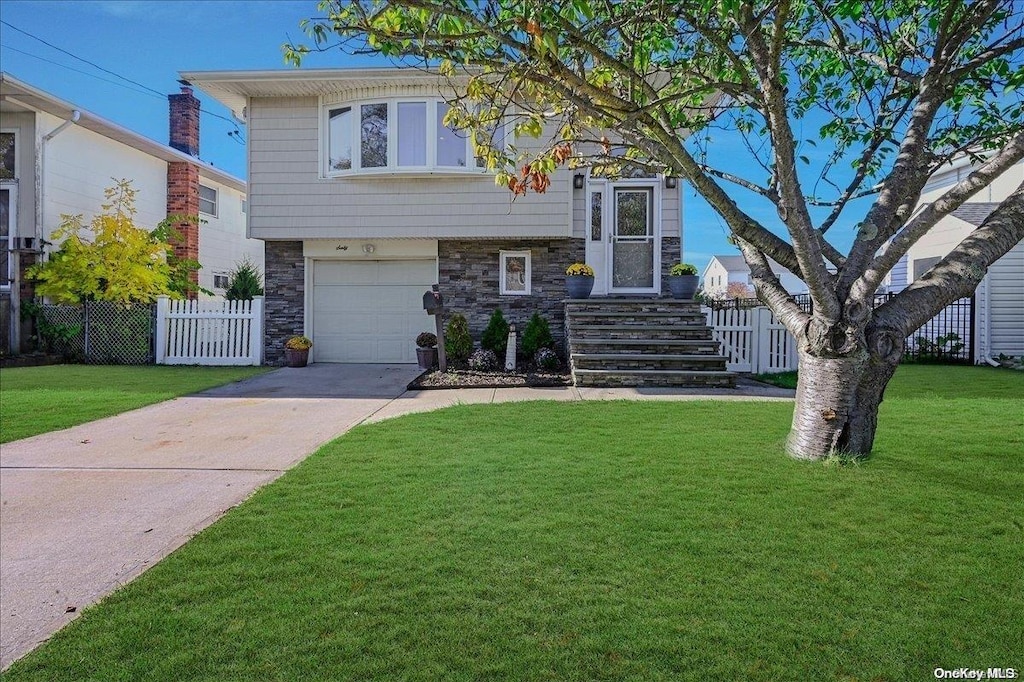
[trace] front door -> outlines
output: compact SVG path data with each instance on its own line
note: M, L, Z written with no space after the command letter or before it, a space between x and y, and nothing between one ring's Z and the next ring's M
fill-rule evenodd
M626 180L613 183L600 179L591 179L588 184L585 225L586 261L595 271L594 295L637 293L656 293L660 291L660 213L657 209L660 196L658 185L647 180Z
M608 222L609 242L608 246L607 267L609 278L609 293L656 293L660 285L660 273L657 264L660 257L659 232L656 217L656 185L615 184L611 186L611 209Z

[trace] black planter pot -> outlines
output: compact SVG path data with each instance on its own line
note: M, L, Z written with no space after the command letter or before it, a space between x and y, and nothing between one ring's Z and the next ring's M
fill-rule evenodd
M567 275L566 280L567 294L570 299L584 299L589 298L593 288L595 280L595 276L585 275Z
M296 368L307 366L309 349L304 349L298 350L285 348L285 358L286 366Z
M669 289L674 299L693 299L698 287L699 281L698 275L670 275L668 278Z
M419 347L416 349L418 364L420 368L425 370L430 369L438 364L438 352L436 347L426 348Z

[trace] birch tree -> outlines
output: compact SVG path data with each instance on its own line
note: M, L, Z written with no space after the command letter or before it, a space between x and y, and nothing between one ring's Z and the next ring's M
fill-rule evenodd
M312 49L378 53L451 76L460 89L448 119L471 131L478 153L515 195L544 190L557 165L590 165L614 174L632 165L684 178L719 214L751 270L757 294L799 342L799 382L788 451L796 458L817 459L836 453L866 455L872 449L882 395L903 354L904 338L950 303L973 292L991 264L1024 238L1024 187L1019 187L979 227L906 290L875 309L874 294L889 271L929 229L1024 157L1024 108L1021 97L1024 8L1012 0L679 0L330 0L320 3L321 17L304 21L311 45L285 45L286 58L298 64ZM966 154L977 164L972 173L922 210L914 210L927 180L938 168ZM494 141L498 122L512 115L516 134L541 137L557 120L557 134L543 140L543 151L525 158ZM750 157L743 173L714 163L709 134L742 138ZM769 266L771 257L805 281L814 308L808 313L785 291ZM834 228L853 225L857 235L849 249L837 249ZM778 226L755 219L754 201L766 202L778 216ZM811 144L829 151L826 162L816 167L801 158Z

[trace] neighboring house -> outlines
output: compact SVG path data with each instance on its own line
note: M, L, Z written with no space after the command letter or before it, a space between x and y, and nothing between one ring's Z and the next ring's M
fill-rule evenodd
M975 313L973 358L976 364L1001 354L1024 357L1024 241L990 266L975 293ZM965 237L984 222L985 218L1024 181L1024 160L1014 165L966 203L941 220L913 246L889 274L886 284L889 291L897 292L929 270ZM973 164L965 157L937 171L923 189L917 210L936 200L973 170Z
M582 260L596 269L595 294L659 295L667 291L667 270L679 260L681 231L680 190L675 180L656 177L615 181L592 178L585 171L557 170L546 193L516 199L477 163L466 135L445 127L445 80L414 69L381 68L352 70L243 71L181 73L182 77L223 103L248 124L250 236L266 241L266 294L267 362L280 362L284 340L303 332L314 340L311 359L320 362L415 362L413 338L422 330L433 330L433 320L423 312L422 294L438 283L446 311L465 314L476 339L497 307L521 330L534 310L544 315L557 339L563 337L565 267ZM516 140L520 150L536 141ZM511 131L498 131L509 142Z
M170 97L170 145L161 144L86 111L4 73L0 75L0 221L0 322L3 326L2 345L17 352L21 344L19 301L34 296L22 273L56 247L50 238L63 214L84 214L86 222L101 210L105 189L122 177L131 180L137 192L137 224L151 229L170 215L199 216L200 224L185 223L176 227L183 236L177 253L197 260L202 264L197 283L216 294L223 294L228 272L245 256L263 268L263 243L246 237L246 182L199 160L199 102L188 88Z
M749 267L741 255L713 255L702 276L702 289L705 294L714 297L720 297L725 295L730 283L738 283L749 286L754 289ZM768 259L772 270L779 278L781 284L789 294L798 294L807 292L806 284L790 271L773 260Z

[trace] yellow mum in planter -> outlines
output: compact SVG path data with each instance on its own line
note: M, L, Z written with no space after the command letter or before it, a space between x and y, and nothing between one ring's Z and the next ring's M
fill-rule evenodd
M592 267L584 263L574 263L567 268L566 275L572 276L581 275L594 277L594 271Z
M309 338L304 336L295 336L288 339L285 345L286 349L293 350L308 350L313 344Z

